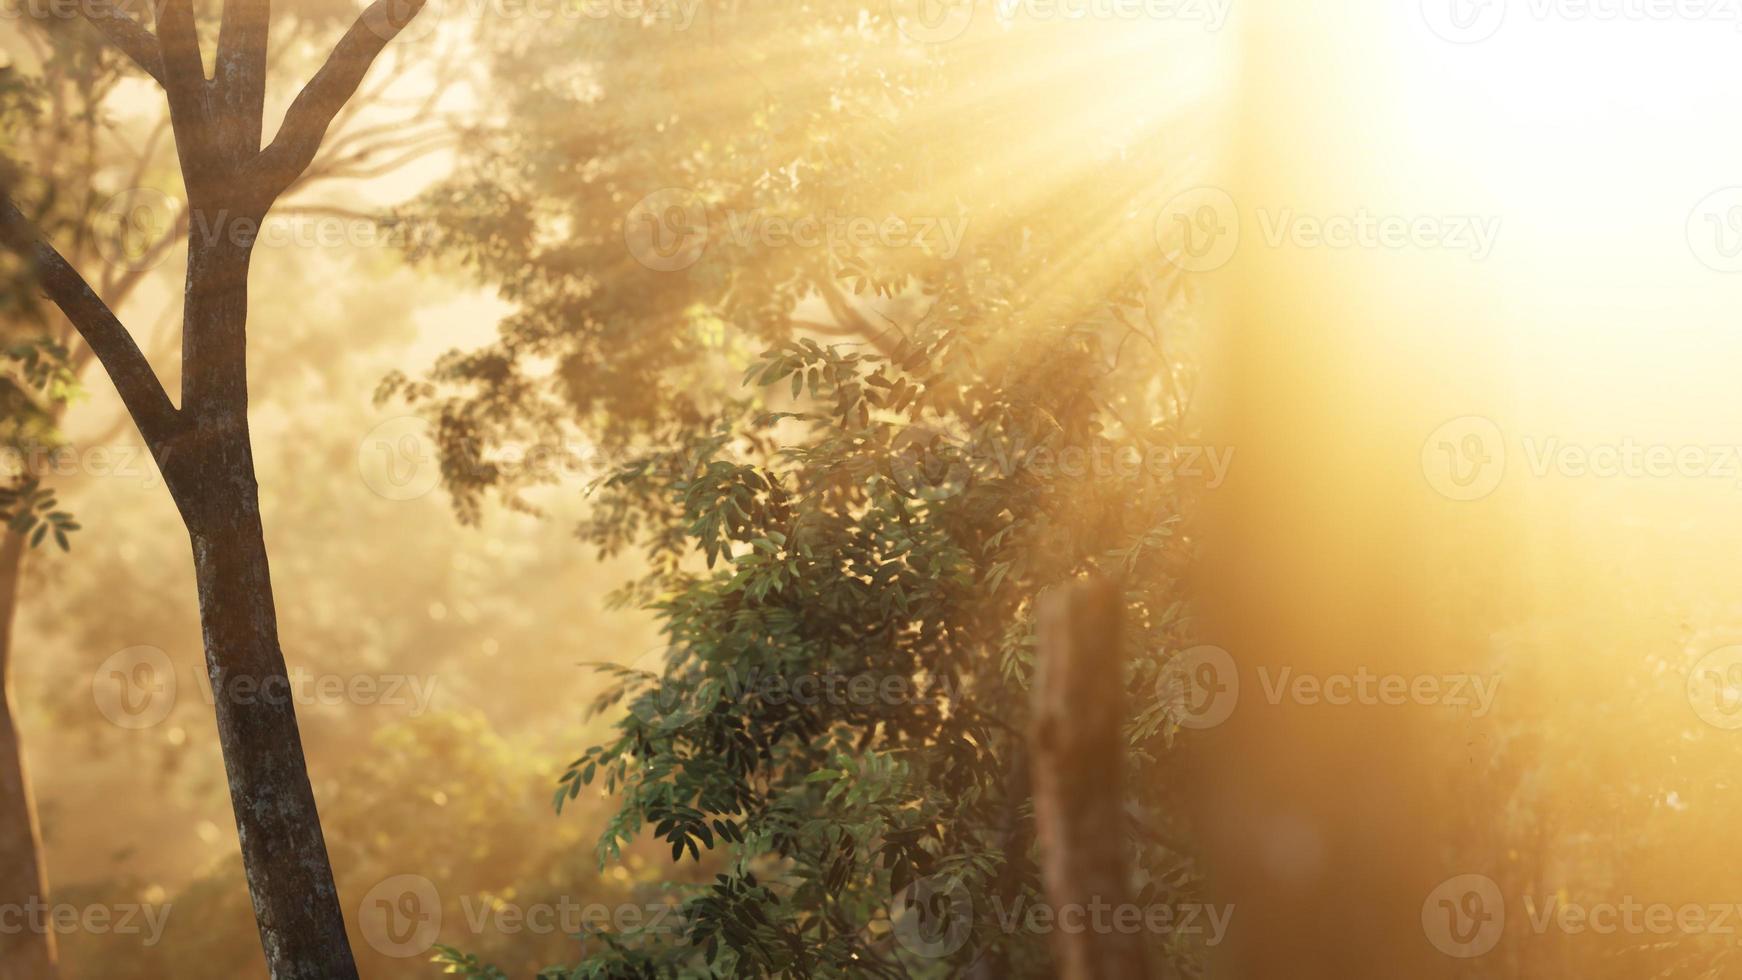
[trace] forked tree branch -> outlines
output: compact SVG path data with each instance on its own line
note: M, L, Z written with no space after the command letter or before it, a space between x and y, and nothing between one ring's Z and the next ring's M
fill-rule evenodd
M422 9L426 0L376 0L347 31L328 59L292 103L273 142L246 168L252 176L265 181L274 198L311 164L332 121L352 97L380 52Z
M0 197L0 240L29 262L41 287L69 319L115 383L121 397L153 452L161 450L180 427L179 415L149 363L123 324L80 276L7 197Z

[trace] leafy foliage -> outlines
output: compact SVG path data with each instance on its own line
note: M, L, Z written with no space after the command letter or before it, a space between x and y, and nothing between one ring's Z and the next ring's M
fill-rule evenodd
M10 485L0 486L0 519L9 531L25 537L32 547L40 546L50 535L62 551L70 550L69 536L81 528L71 513L60 508L55 491L44 484L43 472L47 467L47 455L62 445L58 424L61 408L81 392L62 345L37 339L16 343L0 352L0 361L11 369L0 376L0 442L10 459L20 462Z
M1178 647L1183 621L1176 590L1186 546L1178 539L1187 489L1169 475L1054 474L1035 461L1074 447L1105 459L1125 450L1166 454L1181 435L1168 418L1127 427L1097 402L1114 390L1093 334L1070 333L991 365L973 326L927 322L888 358L797 340L771 350L750 374L767 388L804 380L805 411L752 413L735 441L729 429L621 469L598 489L602 498L663 499L674 505L685 543L708 569L671 564L623 596L655 592L670 651L662 675L626 671L596 707L629 701L616 741L588 750L564 777L558 805L596 781L624 801L599 846L608 861L646 828L669 843L676 861L723 849L727 882L766 880L758 915L731 919L738 931L698 928L672 951L672 962L725 974L845 976L877 963L897 974L916 968L889 938L886 908L914 880L938 875L978 896L1037 899L1031 856L1011 848L1027 804L1006 775L1019 770L1031 659L1033 598L1046 587L1092 570L1121 580L1130 604L1132 735L1140 766L1168 732L1156 692L1165 651ZM959 952L956 966L1009 944L1008 963L1045 963L1044 938L1002 935L990 907L981 907L974 941ZM760 458L752 449L773 429L797 425L802 434ZM1179 867L1180 855L1145 854L1152 883ZM717 896L694 898L697 922L707 924ZM589 532L609 542L613 528L595 525ZM951 436L908 440L917 429Z
M614 680L592 709L626 708L613 738L578 757L556 787L559 810L598 789L620 802L597 847L605 865L650 833L678 864L713 872L712 884L678 885L683 927L621 932L557 976L926 976L984 964L1003 977L1047 974L1047 937L1007 928L996 912L1039 899L1024 749L1037 596L1089 572L1119 581L1126 597L1133 800L1130 841L1146 902L1189 902L1198 879L1162 775L1176 725L1156 690L1190 623L1179 584L1192 552L1187 520L1199 485L1179 464L1189 439L1191 299L1162 269L1147 207L1170 152L1161 128L1084 147L1037 182L1020 153L992 157L939 106L996 119L1070 125L1041 116L1032 90L994 86L1022 39L989 55L907 42L881 4L807 3L805 19L749 3L704 4L705 31L624 21L500 40L494 67L516 124L477 133L459 177L401 216L427 225L425 257L468 267L515 306L494 345L447 354L424 381L393 375L381 389L434 415L447 479L463 519L477 519L486 494L528 508L527 490L566 475L545 465L586 443L606 458L579 535L606 556L639 549L651 570L613 598L657 613L667 638L661 656L601 668ZM956 247L841 236L808 248L756 228L827 215L890 216L961 221ZM971 936L946 952L905 939L901 898L919 884L974 895ZM648 199L678 189L657 230L678 238L707 229L694 263L672 269L636 249ZM1158 953L1188 975L1202 959L1184 936L1156 934Z
M0 488L0 518L12 532L27 537L32 547L39 546L47 535L52 533L56 544L63 550L70 550L68 535L81 527L69 512L57 509L57 502L53 491L42 488L37 477L24 478L16 487Z

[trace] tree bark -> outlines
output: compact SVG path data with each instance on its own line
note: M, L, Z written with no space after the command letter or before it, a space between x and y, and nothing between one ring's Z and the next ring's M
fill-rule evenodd
M40 830L16 719L16 707L11 675L13 623L26 543L21 535L6 530L0 549L0 907L24 910L27 914L47 901L46 873L42 863ZM0 931L0 980L54 980L58 975L56 942L51 930L30 928L33 916L19 921L25 927L16 932Z
M1035 822L1047 895L1057 921L1067 909L1122 908L1132 905L1124 804L1124 695L1120 597L1116 587L1103 581L1068 585L1045 598L1039 617L1039 660L1033 690L1033 773ZM1143 937L1113 929L1059 929L1050 934L1059 976L1065 980L1143 980L1149 975Z
M221 235L218 240L196 241L190 248L184 352L184 387L190 425L185 454L168 453L166 479L188 529L193 553L207 667L247 882L269 971L274 980L347 980L358 977L305 760L286 665L281 649L247 421L245 342L249 248Z
M246 877L269 970L274 980L341 980L358 977L304 757L286 665L278 640L275 608L251 463L229 473L230 481L248 488L205 509L191 530L205 650L231 799L236 817Z

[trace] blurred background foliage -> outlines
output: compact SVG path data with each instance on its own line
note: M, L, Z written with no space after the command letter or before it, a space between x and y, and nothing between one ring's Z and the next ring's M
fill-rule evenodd
M1131 850L1150 901L1204 901L1207 867L1179 797L1238 775L1204 766L1158 696L1168 658L1195 640L1186 592L1198 546L1189 519L1205 487L1165 469L1110 479L1033 464L1035 449L1136 450L1152 461L1196 443L1204 298L1162 258L1155 219L1164 201L1212 173L1226 138L1230 59L1197 25L1032 24L983 16L947 45L917 42L882 2L699 0L636 17L492 17L455 2L399 42L286 218L370 221L381 241L265 250L254 262L252 421L285 650L294 668L320 676L408 678L432 694L428 704L305 704L299 714L340 886L354 917L377 884L415 874L436 888L450 964L480 976L702 974L1045 975L1044 937L1000 933L987 897L1036 898L1020 770L1034 597L1088 569L1122 579L1131 618ZM66 977L221 979L264 975L207 704L186 547L170 503L107 384L0 252L0 444L110 451L107 466L8 472L14 492L49 493L80 527L70 547L11 557L0 587L17 599L11 690L34 779L55 902L171 906L161 944L82 932L60 937ZM1736 742L1688 715L1687 669L1742 622L1719 560L1667 569L1638 524L1596 544L1546 523L1522 539L1558 598L1469 615L1461 579L1443 596L1450 620L1496 627L1462 668L1503 674L1506 693L1493 717L1422 722L1396 756L1432 761L1411 785L1446 826L1444 866L1491 874L1505 895L1679 903L1728 901ZM9 11L0 46L0 179L119 309L173 392L184 214L160 106L82 24ZM1515 913L1505 942L1469 976L1722 977L1736 968L1724 936L1538 935ZM756 906L728 930L584 937L470 925L482 910L569 903L689 904L693 924L726 923L725 905ZM730 694L729 682L769 673L908 676L950 692L938 702L772 707ZM141 645L165 651L179 694L162 722L136 731L110 722L92 694L106 658ZM892 900L924 876L975 895L970 941L941 958L914 957L893 934ZM284 7L271 99L282 101L353 12L351 4L302 0ZM807 249L768 238L769 226L826 217L921 220L963 230L916 246L844 241ZM415 434L403 462L432 489L408 498L370 476L381 427ZM367 977L438 976L431 949L388 956L356 922L352 939ZM141 250L116 237L116 198L143 190L166 199ZM1154 950L1171 975L1197 976L1213 952L1165 935ZM1257 861L1291 867L1311 857L1310 841L1278 831ZM1575 516L1593 526L1619 505L1600 500ZM1282 483L1325 461L1312 443ZM1704 533L1690 518L1670 536L1690 549Z
M706 0L672 18L493 19L457 3L397 47L366 107L337 132L328 177L291 203L310 216L378 218L390 245L271 249L255 260L252 415L284 645L292 665L319 675L408 677L430 686L429 705L304 705L302 728L341 891L354 906L382 880L425 876L442 896L441 943L513 976L744 973L1044 975L1044 937L1000 935L985 902L961 951L933 960L907 955L891 934L890 902L913 877L940 875L979 896L1037 897L1018 784L1034 597L1091 568L1123 580L1131 613L1132 850L1154 901L1202 901L1204 869L1176 789L1191 761L1157 692L1168 657L1193 641L1185 590L1196 545L1188 521L1201 487L1172 473L1082 479L1020 461L1037 449L1137 450L1152 461L1195 443L1201 298L1158 252L1156 212L1215 166L1230 68L1195 27L1131 33L1127 24L1029 25L984 18L948 45L915 42L881 2ZM56 902L171 905L162 944L80 933L61 938L67 977L263 976L210 719L183 535L111 391L0 254L6 442L134 453L125 473L32 473L82 524L69 555L21 563L13 680ZM1734 808L1733 744L1660 706L1684 708L1685 660L1722 640L1734 606L1662 603L1686 583L1665 582L1647 595L1564 610L1573 622L1519 613L1494 639L1507 701L1491 724L1442 730L1430 748L1462 774L1440 803L1462 823L1452 863L1491 869L1507 894L1690 896L1687 869L1658 867L1666 841L1721 839ZM158 108L80 24L49 20L0 38L0 178L112 296L172 390L180 256L104 255L115 194L179 191ZM617 937L622 946L466 925L481 907L710 901L715 876L769 887L760 917L708 951L663 935ZM1557 937L1503 945L1504 975L1716 976L1733 967L1733 948L1712 938ZM721 696L728 678L765 672L877 673L947 680L948 711L928 702L785 712ZM112 725L92 698L93 677L108 655L145 644L166 651L180 691L169 717L142 731ZM963 229L961 240L792 247L756 229L827 215L931 221ZM440 490L397 501L367 477L373 432L413 415L419 466L440 467ZM1594 650L1576 678L1542 667L1538 654L1601 624L1662 623L1663 659ZM278 99L352 13L348 4L286 4ZM357 928L352 937L368 977L436 976L428 955L386 956ZM1206 950L1159 938L1157 956L1177 976L1201 972ZM650 268L637 234L698 252L682 269ZM1644 762L1615 745L1641 732L1676 750ZM1583 585L1624 577L1630 555L1618 547ZM1723 866L1713 861L1702 884L1721 897Z

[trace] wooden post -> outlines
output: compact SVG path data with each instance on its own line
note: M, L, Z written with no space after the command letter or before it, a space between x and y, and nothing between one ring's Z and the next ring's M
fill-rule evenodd
M1110 583L1095 581L1074 583L1044 597L1039 614L1039 658L1033 688L1032 750L1035 821L1042 873L1055 924L1050 940L1062 980L1142 980L1148 976L1144 936L1111 929L1112 911L1132 904L1124 808L1122 727L1125 715L1119 593ZM1061 928L1072 919L1083 928Z

